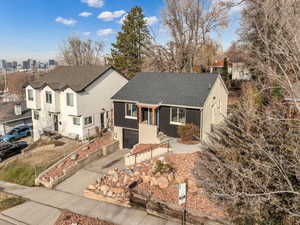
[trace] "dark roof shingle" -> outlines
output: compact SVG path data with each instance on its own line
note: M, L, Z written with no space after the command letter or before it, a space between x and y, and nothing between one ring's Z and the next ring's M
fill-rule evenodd
M82 91L89 85L107 71L113 67L109 66L94 66L82 66L78 67L64 66L60 66L52 71L51 71L38 80L27 83L35 89L43 88L47 85L55 90L63 90L66 88L70 88L76 92Z
M1 123L9 121L16 120L24 118L30 118L31 116L31 110L26 108L26 102L24 101L20 102L1 102L0 113L0 121ZM14 108L16 104L21 104L22 109L22 114L20 115L16 115L15 112L15 108Z
M172 73L143 72L138 74L131 80L118 92L111 98L114 100L132 101L147 104L178 105L194 107L202 107L213 85L218 77L218 74L194 74Z

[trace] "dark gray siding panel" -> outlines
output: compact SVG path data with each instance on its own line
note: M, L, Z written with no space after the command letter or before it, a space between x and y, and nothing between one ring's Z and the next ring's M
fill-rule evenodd
M116 126L123 127L127 128L138 129L138 120L130 119L126 119L125 116L125 103L121 102L114 102L114 125Z
M160 106L159 117L159 130L161 131L168 136L173 137L178 137L177 130L177 125L170 124L170 107L166 106L162 106L161 108ZM186 117L186 122L188 123L192 123L200 127L200 115L201 111L197 109L185 109L187 110Z

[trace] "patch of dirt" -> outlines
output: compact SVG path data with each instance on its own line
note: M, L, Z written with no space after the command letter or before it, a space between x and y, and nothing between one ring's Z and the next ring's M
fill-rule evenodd
M115 225L115 224L102 220L85 216L84 216L67 211L64 211L60 216L54 225L94 225Z

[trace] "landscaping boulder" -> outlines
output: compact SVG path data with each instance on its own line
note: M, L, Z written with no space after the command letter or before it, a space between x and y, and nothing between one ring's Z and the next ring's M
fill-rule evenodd
M167 178L163 176L162 176L158 178L157 181L158 186L162 189L164 189L168 187L169 186L169 182Z

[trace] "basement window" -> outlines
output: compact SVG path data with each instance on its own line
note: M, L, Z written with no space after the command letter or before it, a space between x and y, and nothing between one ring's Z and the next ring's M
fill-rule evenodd
M38 111L34 111L33 114L34 120L39 120L39 112Z
M184 125L186 121L186 109L174 107L170 107L170 124L177 125Z
M80 118L81 117L73 117L73 124L79 126L80 126L81 123Z
M131 119L137 119L137 108L136 104L126 103L125 106L125 117Z
M87 117L85 117L84 120L84 124L85 126L89 125L93 123L93 117L91 116Z

